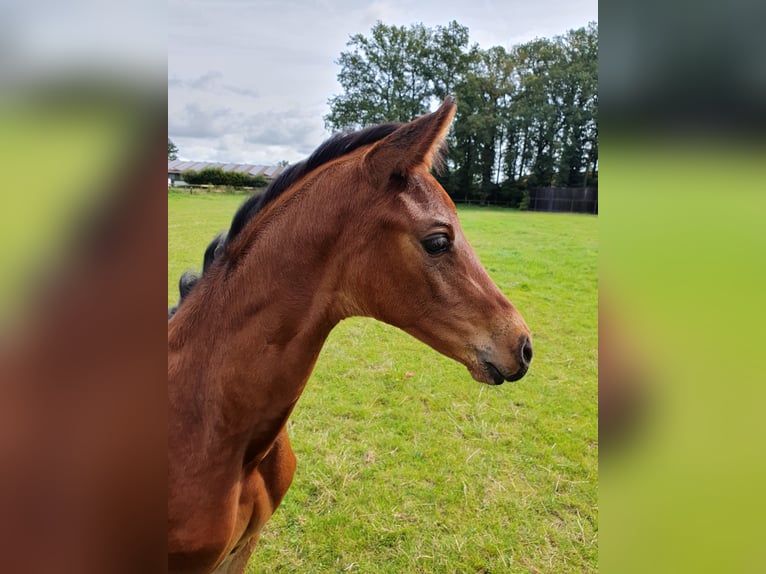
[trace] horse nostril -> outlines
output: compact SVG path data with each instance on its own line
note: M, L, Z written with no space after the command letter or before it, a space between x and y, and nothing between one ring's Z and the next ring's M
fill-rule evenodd
M533 351L531 341L527 335L523 335L520 341L519 348L519 364L524 368L528 368L531 362L533 355Z

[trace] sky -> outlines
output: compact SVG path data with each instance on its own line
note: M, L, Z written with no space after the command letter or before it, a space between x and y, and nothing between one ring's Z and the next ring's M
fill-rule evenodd
M323 116L329 112L328 99L343 92L336 79L341 67L335 63L352 35L367 35L378 20L387 25L407 26L420 22L431 28L454 21L469 28L470 44L477 43L484 49L494 46L510 47L537 38L556 36L598 20L598 0L206 0L170 0L168 16L168 135L179 148L179 159L272 165L281 161L296 162L306 157L331 134L324 127Z

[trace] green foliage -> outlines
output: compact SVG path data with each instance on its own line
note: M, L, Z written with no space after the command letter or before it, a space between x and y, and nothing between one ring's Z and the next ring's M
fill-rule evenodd
M263 176L259 175L253 176L248 174L236 172L226 171L220 168L207 168L197 172L192 170L183 173L183 180L190 185L211 185L219 187L262 187L266 186L268 182Z
M522 211L526 211L528 209L530 201L530 196L529 192L526 188L522 193L522 197L518 205L518 209Z
M448 93L458 96L458 114L449 138L450 150L446 173L439 177L453 199L469 201L520 201L521 196L508 191L534 186L580 187L597 183L598 149L598 30L595 23L551 39L536 39L508 50L498 46L483 50L469 43L468 29L455 22L429 29L420 24L404 27L376 23L369 36L353 35L337 61L341 68L338 79L345 92L329 100L331 110L324 120L329 129L355 128L385 121L408 121L429 110Z
M597 218L582 215L525 213L509 210L460 206L459 214L465 233L496 283L523 313L534 335L535 357L529 375L517 383L488 388L473 381L463 366L442 356L401 331L366 318L345 320L331 333L312 376L288 424L299 465L290 491L264 530L248 572L364 572L372 574L408 572L521 572L589 573L598 571L597 287L598 253ZM170 192L168 202L168 302L177 302L177 279L185 269L198 269L207 242L228 224L241 198L216 195L189 196Z
M178 148L170 138L168 138L168 159L169 161L176 160L178 156Z
M337 63L342 67L337 79L344 89L344 94L330 98L331 111L325 118L325 125L331 129L351 128L389 121L409 121L427 112L434 96L441 98L452 93L465 63L469 29L453 21L446 26L427 28L422 24L415 24L407 28L403 26L388 26L379 21L373 27L369 38L359 34L352 36L347 45L352 50L341 53Z

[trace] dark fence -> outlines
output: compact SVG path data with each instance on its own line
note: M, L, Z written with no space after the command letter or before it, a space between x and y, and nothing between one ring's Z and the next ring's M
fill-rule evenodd
M589 213L598 214L598 188L556 188L529 188L529 201L528 210L533 211L562 212Z

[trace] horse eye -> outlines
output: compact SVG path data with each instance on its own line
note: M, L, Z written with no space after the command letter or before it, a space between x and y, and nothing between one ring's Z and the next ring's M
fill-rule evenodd
M431 255L438 255L445 252L450 248L451 244L449 237L445 234L438 234L429 237L423 240L422 244L425 250Z

